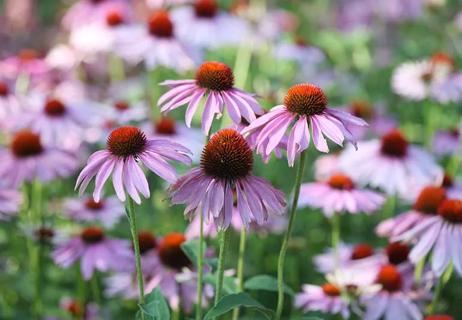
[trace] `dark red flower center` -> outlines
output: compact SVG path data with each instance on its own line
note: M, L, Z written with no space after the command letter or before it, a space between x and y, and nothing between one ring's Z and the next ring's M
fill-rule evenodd
M308 42L301 36L296 36L294 40L295 44L298 46L302 47L306 47L308 46Z
M85 243L90 244L94 244L103 241L104 237L104 233L102 229L98 227L88 227L81 232L81 238Z
M151 232L147 231L140 231L138 235L139 245L141 254L143 254L152 249L156 248L157 243L155 237Z
M462 223L462 200L451 199L447 199L442 202L438 209L438 214L447 221L451 223L458 224Z
M148 23L148 28L150 34L156 37L163 38L172 38L174 30L174 26L167 11L162 11L162 10L153 13L150 17Z
M417 198L414 204L413 208L418 211L423 213L430 214L436 214L437 210L440 205L446 198L446 193L444 187L428 186L423 188Z
M428 316L424 319L427 320L453 320L455 319L451 316L447 315L430 315L432 316Z
M135 127L131 126L125 126L116 129L112 131L108 138L107 143L107 147L110 152L114 155L121 157L136 156L140 154L144 150L147 140L145 134L139 129Z
M341 292L338 287L330 283L327 283L322 286L322 288L325 295L335 297L340 295L341 293Z
M203 150L201 158L201 166L207 175L218 178L233 181L245 177L251 172L253 163L253 156L250 148L243 136L233 129L224 129L214 134Z
M354 188L354 184L352 180L347 176L342 174L335 174L337 175L332 175L327 182L329 186L335 189L344 190L350 190Z
M373 115L373 109L370 103L369 103L365 101L358 100L352 102L350 108L351 113L355 116L358 117L365 119L371 119Z
M97 211L101 210L104 206L104 202L102 201L97 202L92 198L88 198L85 203L86 208L91 210L93 211Z
M376 282L381 285L382 285L382 289L390 292L394 292L400 290L402 286L402 279L401 275L397 269L394 265L384 265L386 266L382 266L377 276Z
M204 18L213 18L216 14L218 10L218 8L217 4L215 0L196 0L194 7L195 14L197 17Z
M408 255L410 250L409 246L403 243L397 242L393 242L388 245L385 250L390 264L397 265L402 263L408 260Z
M120 25L124 23L124 17L121 13L120 11L114 10L112 11L110 11L106 16L106 21L107 25L111 27L115 27Z
M191 265L191 262L182 249L181 246L186 240L183 234L179 233L172 233L165 236L162 240L158 247L159 256L162 263L167 266L180 271L183 267L187 267Z
M443 178L442 185L443 188L449 188L453 187L454 183L453 178L447 173L445 173Z
M224 91L232 89L234 84L234 76L231 68L227 65L223 63L214 61L210 61L202 64L199 68L196 73L196 81L197 85L203 88L216 91Z
M319 114L323 113L327 106L328 101L326 96L322 90L318 87L312 84L305 83L292 86L288 91L284 99L284 104L288 110L296 114L310 116Z
M176 133L176 129L175 120L171 118L166 117L162 117L155 125L155 131L157 134L168 135L173 135Z
M38 59L38 53L36 50L32 49L22 49L18 54L18 58L23 62L29 62Z
M404 136L400 131L396 130L392 130L386 134L382 137L381 152L385 155L390 157L401 158L407 155L408 146L408 142Z
M56 99L50 99L46 101L44 108L44 112L48 115L52 117L57 117L61 116L66 113L66 108L64 104L60 100Z
M452 68L455 66L455 62L453 58L449 55L443 52L439 52L435 54L430 58L430 62L433 66L438 65L446 65L451 68Z
M127 110L131 107L130 106L128 102L123 100L119 100L114 103L114 108L119 111L123 111L122 112Z
M35 230L35 234L38 240L43 243L48 243L53 238L55 233L53 229L45 227L38 228L40 229Z
M9 89L8 85L4 82L1 82L0 80L0 97L6 97L9 93Z
M374 248L367 244L357 244L353 249L351 255L351 259L354 260L358 260L366 258L372 256L374 253Z
M80 317L78 316L82 316L84 313L84 309L82 305L79 301L75 300L73 300L67 304L65 309L69 312L70 315Z
M16 157L22 158L34 156L41 154L44 150L39 135L27 130L18 132L13 138L11 145L11 149L13 153Z

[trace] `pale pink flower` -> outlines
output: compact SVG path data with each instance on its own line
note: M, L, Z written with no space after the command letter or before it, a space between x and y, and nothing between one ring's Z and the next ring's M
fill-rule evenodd
M328 152L329 150L325 136L337 144L342 145L345 138L353 142L354 138L351 133L350 128L354 126L367 126L366 122L344 111L330 108L327 107L327 98L319 87L311 84L299 84L290 88L284 100L284 104L274 107L267 113L250 123L248 127L241 132L247 134L257 130L261 130L257 140L257 153L264 155L268 155L274 150L284 137L288 129L290 133L287 143L287 153L289 166L293 166L296 156L306 149L307 149L312 138L316 149L322 152Z

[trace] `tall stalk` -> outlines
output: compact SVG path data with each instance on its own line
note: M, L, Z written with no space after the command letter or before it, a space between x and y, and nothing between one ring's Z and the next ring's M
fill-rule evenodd
M241 229L240 236L239 253L237 267L237 281L238 279L237 288L238 292L242 292L244 289L244 267L245 255L247 230L246 229L244 225ZM235 320L239 319L239 308L237 308L233 310L233 314L232 319Z
M200 220L198 252L198 259L197 266L198 264L197 285L197 299L196 316L196 320L202 320L202 291L203 285L202 287L203 279L203 262L204 254L203 250L204 236L203 227L204 221L202 212L200 214Z
M215 293L214 305L216 306L221 297L223 285L224 273L224 262L226 254L227 247L229 235L229 231L227 230L221 230L220 233L220 241L219 254L217 272L216 276Z
M285 234L283 240L280 251L278 262L278 275L277 279L278 285L278 299L276 312L275 319L277 320L281 319L284 303L284 266L286 253L292 230L300 192L300 188L304 171L306 154L306 150L301 153L296 174L294 186L293 201L289 213L289 220L287 229Z
M139 243L136 221L135 205L132 198L128 196L128 217L133 244L135 256L135 264L136 268L137 280L139 292L139 304L145 304L144 292L143 275L141 265L141 259ZM141 319L144 320L144 312L141 311Z

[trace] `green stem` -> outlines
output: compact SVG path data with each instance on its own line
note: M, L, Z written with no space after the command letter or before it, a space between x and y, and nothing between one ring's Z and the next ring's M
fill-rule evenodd
M139 243L137 228L136 222L135 205L132 198L128 197L128 217L133 244L135 256L135 262L137 277L139 293L139 304L145 304L143 277L141 265L141 259ZM144 312L141 311L141 319L144 320Z
M240 236L239 253L237 267L237 276L238 282L237 286L238 292L242 292L244 289L244 267L245 255L247 231L245 227L243 226L241 230ZM232 319L234 320L238 320L239 318L239 308L234 308L233 313Z
M108 65L109 63L109 75L111 83L116 83L125 79L125 69L123 60L119 57L114 55L110 55L109 58Z
M44 265L43 252L42 244L38 238L38 243L33 247L32 254L32 267L31 272L33 269L34 296L34 300L32 305L34 317L39 320L42 315L42 281ZM44 219L41 208L41 204L42 190L40 182L34 181L31 186L30 205L30 221L34 228L41 228L44 222L43 219Z
M336 268L338 267L339 263L339 257L338 246L340 239L340 214L336 213L334 213L331 218L331 223L332 227L331 234L331 244L334 251L335 267Z
M443 274L438 280L433 297L432 301L429 307L428 312L429 315L433 315L436 311L439 301L443 289L449 280L451 276L454 269L453 265L451 263Z
M276 312L275 319L277 320L281 319L284 303L284 266L286 253L292 230L300 192L300 188L304 171L306 154L306 150L301 153L296 174L294 188L293 200L292 205L289 212L289 220L288 225L281 247L278 262L278 299Z
M227 230L221 230L220 233L220 241L219 254L217 272L216 277L215 294L214 305L216 306L221 297L223 284L224 274L224 263L229 235L229 231Z
M421 281L423 270L425 265L426 257L425 257L421 259L416 266L414 272L414 279L416 284L419 285Z
M394 212L396 207L396 202L397 196L395 195L391 195L386 203L386 204L383 209L383 219L386 219L391 218L394 216Z
M197 289L197 299L196 316L196 320L201 320L202 318L202 293L203 271L203 260L204 256L203 249L204 238L203 225L203 215L204 214L200 213L200 224L199 241L198 254Z
M95 272L92 277L90 281L91 288L94 301L95 302L99 305L101 305L101 296L100 292L99 281L98 277L97 272Z

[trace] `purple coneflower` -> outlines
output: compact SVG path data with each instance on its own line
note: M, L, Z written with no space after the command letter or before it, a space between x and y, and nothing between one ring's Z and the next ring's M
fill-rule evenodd
M195 0L193 6L185 6L172 10L172 17L178 27L178 36L185 42L200 48L215 48L230 45L236 45L245 38L249 31L249 25L244 19L232 15L219 9L217 1L213 0ZM209 31L214 29L214 33Z
M146 25L135 25L124 27L119 34L119 39L116 48L115 54L119 55L131 64L137 64L143 61L148 69L153 69L158 66L161 66L182 72L192 69L195 65L200 55L194 48L186 48L175 36L175 26L171 20L168 11L160 10L153 13L150 17Z
M6 126L9 118L13 115L21 111L21 106L16 96L12 91L12 84L8 81L4 81L0 80L0 124L2 127Z
M412 289L412 275L408 276L403 275L395 265L388 264L381 267L377 274L376 283L381 285L381 290L373 294L365 296L362 301L366 304L366 312L363 319L368 320L378 320L383 318L388 319L401 319L418 320L422 319L422 314L417 305L413 300Z
M173 204L187 204L185 215L190 216L202 214L207 221L213 220L220 229L227 229L232 220L233 212L234 192L236 196L236 203L242 222L247 227L252 220L262 225L267 219L269 214L282 215L285 205L284 196L282 192L272 187L267 181L252 174L253 157L251 149L243 137L236 131L232 129L224 129L214 134L205 147L202 154L200 167L192 170L172 185L170 192Z
M29 182L37 179L41 181L49 181L59 177L64 178L70 176L77 169L78 163L77 158L68 152L54 148L44 146L39 135L28 130L24 130L15 134L12 138L9 149L0 150L0 161L3 165L0 169L0 175L8 185L18 186L23 182Z
M18 77L25 76L32 80L36 80L41 79L49 72L49 68L43 59L39 55L37 51L33 49L23 49L15 55L8 57L5 59L0 61L0 72L2 76L13 81L15 81Z
M82 171L79 176L76 183L76 188L79 187L81 193L85 190L92 178L96 176L95 187L93 195L94 200L98 202L105 183L111 174L114 188L118 197L122 201L126 201L126 196L125 191L127 191L130 197L137 203L142 203L138 191L147 199L150 195L149 187L145 175L138 164L141 163L165 180L173 183L176 179L176 174L175 169L166 161L173 160L188 164L192 163L189 157L190 151L181 145L164 139L147 139L144 133L138 128L131 126L124 126L112 131L107 140L107 149L98 151L91 155L86 166Z
M185 119L186 125L190 128L192 119L198 108L203 97L207 97L205 103L202 118L202 129L206 135L209 133L215 115L222 116L225 105L232 120L235 124L241 124L241 117L250 122L256 119L256 115L263 113L262 108L252 95L234 87L234 76L231 68L225 64L220 62L209 61L202 64L199 68L196 73L195 79L189 80L174 80L164 81L161 85L167 86L171 89L159 99L158 105L162 106L161 111L166 113L178 108L183 105L188 104L186 112Z
M376 192L356 187L354 182L347 175L341 174L332 175L327 181L322 182L306 183L301 185L299 207L310 206L317 208L322 208L325 215L329 217L336 213L341 214L346 212L354 214L363 212L369 214L375 212L382 206L385 201L385 197Z
M0 187L0 220L8 220L17 213L19 212L20 207L22 200L21 193L13 189L3 188L5 187Z
M411 251L409 258L414 263L420 263L432 250L431 268L440 277L448 267L452 261L455 269L459 275L462 275L462 252L459 246L462 240L462 200L446 199L438 206L437 214L416 225L408 231L397 237L397 239L407 241L416 240L416 244Z
M449 130L438 130L434 135L432 143L432 148L434 153L438 156L451 156L456 153L460 153L461 149L461 132L460 128L454 128Z
M63 205L63 214L67 217L76 221L87 222L98 222L108 228L109 228L116 224L125 213L125 208L117 198L112 196L102 199L98 202L94 201L92 197L85 198L71 199L66 200Z
M374 187L380 188L390 195L398 195L406 199L415 197L422 187L433 184L439 184L443 177L443 171L428 152L418 147L411 145L401 132L397 130L392 130L383 136L381 140L372 140L361 143L358 152L352 148L347 148L340 157L340 168L355 180L362 184L368 184Z
M55 263L64 268L68 268L78 260L80 259L80 269L84 278L89 280L97 269L102 272L113 271L121 271L127 268L132 255L129 242L125 240L110 238L106 236L101 228L97 227L89 227L83 230L80 234L74 237L67 242L58 246L54 251L52 255Z
M250 123L248 127L242 131L244 135L260 129L261 131L257 139L257 152L263 155L269 155L284 137L289 127L293 124L293 127L289 129L290 133L287 144L287 150L289 166L293 166L296 156L304 150L308 148L312 135L314 145L320 152L328 152L329 149L324 135L337 144L342 145L345 138L353 142L353 137L350 130L350 126L367 126L366 122L344 111L333 109L327 107L327 98L320 88L311 84L300 84L291 87L288 92L284 100L284 104L272 108L269 112Z
M428 219L437 214L438 207L446 198L446 192L443 187L431 186L427 186L421 190L414 203L412 210L400 214L395 217L383 221L376 227L376 232L378 235L392 238L399 236Z
M329 314L340 314L343 319L348 319L350 315L349 306L349 302L336 285L330 283L326 283L322 286L312 285L302 285L303 292L297 294L295 298L295 307L302 308L305 312L312 311L320 311Z
M308 44L302 37L297 37L293 43L281 43L276 46L275 51L275 57L282 60L293 60L300 64L306 64L312 67L323 62L325 60L325 56L321 49L314 46Z

